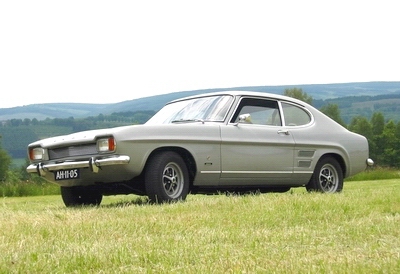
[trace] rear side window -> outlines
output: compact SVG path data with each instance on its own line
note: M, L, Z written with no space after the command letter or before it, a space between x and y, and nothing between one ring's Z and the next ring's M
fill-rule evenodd
M286 103L282 103L282 106L285 124L287 126L298 126L305 125L311 122L311 117L309 113L303 109L297 106L290 104Z

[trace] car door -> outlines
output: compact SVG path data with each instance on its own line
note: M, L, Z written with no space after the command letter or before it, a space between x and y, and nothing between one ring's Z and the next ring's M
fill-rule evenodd
M282 125L281 112L279 108L280 104L276 100L272 100L260 98L242 98L239 103L237 108L228 124L221 127L221 185L239 185L243 184L262 185L269 184L274 185L290 181L293 173L294 149L294 140L290 133Z

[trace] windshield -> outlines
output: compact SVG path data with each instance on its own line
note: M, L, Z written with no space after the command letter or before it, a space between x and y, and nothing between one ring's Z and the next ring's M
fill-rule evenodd
M181 122L200 121L207 121L220 122L224 121L226 115L233 100L233 97L228 95L222 95L218 96L213 96L197 98L174 102L166 105L149 120L145 124L164 124Z

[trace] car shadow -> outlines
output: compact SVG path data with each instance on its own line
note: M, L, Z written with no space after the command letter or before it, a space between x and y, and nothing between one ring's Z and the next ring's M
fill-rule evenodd
M124 200L108 203L110 204L100 205L99 207L103 208L107 208L126 207L133 206L150 205L152 204L147 197L138 197L128 200Z

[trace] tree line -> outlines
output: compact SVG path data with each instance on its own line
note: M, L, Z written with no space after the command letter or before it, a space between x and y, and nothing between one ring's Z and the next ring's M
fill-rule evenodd
M0 134L3 138L4 149L15 159L23 158L26 154L26 146L31 142L48 137L67 134L82 131L94 129L105 128L135 124L144 124L154 113L154 111L139 111L133 112L130 111L126 112L113 113L109 115L100 114L96 116L76 119L72 117L66 118L56 118L52 119L48 118L44 120L32 119L11 119L0 123Z
M28 163L20 167L12 167L13 159L26 158L26 145L41 138L87 130L135 124L144 124L148 119L154 115L155 111L137 111L115 112L109 115L98 114L100 115L76 119L72 117L66 118L59 118L40 120L35 118L31 119L12 119L0 122L0 182L11 181L15 182L19 181L32 180L32 176L28 174L25 170ZM7 139L7 147L3 147L4 139ZM39 178L34 178L34 181L40 181Z
M11 119L0 123L0 127L9 127L28 126L32 125L36 126L41 125L51 125L58 126L71 127L74 132L76 131L87 130L96 128L100 124L109 123L114 124L118 123L131 124L141 124L146 122L155 112L151 110L147 111L137 111L115 112L109 115L100 114L97 116L90 116L85 118L75 119L74 117L64 118L48 118L44 120L39 120L35 118L31 119L27 118L23 119Z

